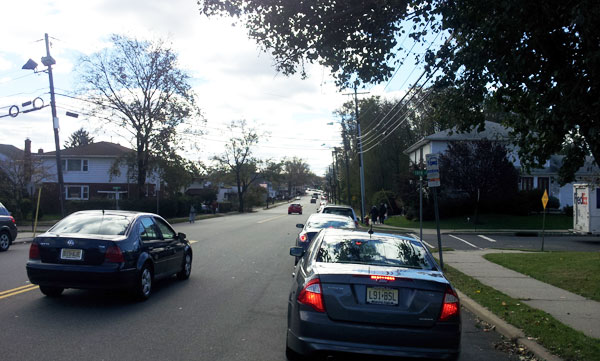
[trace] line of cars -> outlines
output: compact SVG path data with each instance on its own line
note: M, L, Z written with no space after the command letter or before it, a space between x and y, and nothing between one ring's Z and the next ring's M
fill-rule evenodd
M288 360L299 360L319 353L327 355L353 353L376 356L414 357L456 360L460 353L461 329L460 304L457 294L428 249L421 241L409 237L359 230L356 216L351 206L327 205L320 213L312 214L305 223L295 225L301 229L289 254L295 258L292 286L288 298L286 353Z

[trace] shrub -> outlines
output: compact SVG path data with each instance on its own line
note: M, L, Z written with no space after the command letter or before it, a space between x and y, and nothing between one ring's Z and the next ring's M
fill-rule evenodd
M568 205L564 207L563 208L562 210L565 215L572 217L573 215L573 206L568 206Z

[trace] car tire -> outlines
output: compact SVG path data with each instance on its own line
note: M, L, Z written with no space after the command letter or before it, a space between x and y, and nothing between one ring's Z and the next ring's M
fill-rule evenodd
M288 212L288 215L291 215L292 212Z
M186 252L183 263L183 267L181 271L177 273L177 278L180 280L188 280L191 274L192 260L192 256L191 252Z
M299 212L300 215L302 215L302 212Z
M11 242L11 238L9 233L7 232L0 232L0 252L3 252L8 250L10 246Z
M150 296L152 291L153 275L151 267L149 263L145 263L140 271L139 276L138 274L137 284L135 292L135 296L137 300L142 301L147 300Z
M44 286L40 286L40 290L45 296L50 297L60 297L64 290L64 288L58 287Z

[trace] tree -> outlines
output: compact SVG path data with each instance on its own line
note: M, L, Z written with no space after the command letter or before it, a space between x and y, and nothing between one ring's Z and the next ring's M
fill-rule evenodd
M85 128L80 128L71 134L69 138L64 144L64 148L72 148L84 145L92 144L94 142L94 138L90 136L89 132L84 129Z
M468 196L469 204L477 208L478 202L499 204L513 199L517 192L518 172L507 156L507 150L505 146L497 142L485 140L466 142L455 142L449 143L447 151L440 156L440 177L446 195L452 198L460 198L460 194L464 193Z
M309 165L303 160L296 157L290 158L292 159L287 158L283 160L284 173L284 177L288 187L288 194L291 196L295 196L294 191L297 191L297 187L304 186L308 184L314 175L310 170Z
M150 163L153 153L159 155L172 148L176 142L178 130L187 125L189 130L193 122L201 119L200 111L196 104L195 95L189 84L189 75L178 68L177 54L161 40L143 41L119 35L112 35L111 39L113 47L82 58L79 66L82 86L81 93L86 95L94 105L91 110L92 114L102 118L124 129L132 136L136 157L136 177L139 197L143 197L146 178L151 167Z
M11 208L17 218L24 218L31 208L31 203L28 208L25 199L29 196L31 196L32 186L41 185L44 179L49 176L49 172L47 168L43 166L43 163L39 157L28 158L24 157L22 158L16 155L10 155L4 159L0 158L0 184L3 184L0 188L0 199L8 200L7 206Z
M444 118L459 119L459 129L464 131L483 126L485 119L483 110L487 98L491 97L506 114L503 124L512 127L522 164L526 168L540 166L553 154L565 151L566 158L560 173L562 183L572 180L575 172L584 162L585 156L591 153L599 165L600 157L600 92L600 35L596 25L600 12L600 2L589 0L530 2L511 0L492 3L478 0L447 1L443 0L381 0L349 1L323 0L316 6L312 0L199 0L200 10L207 15L228 15L244 19L250 37L257 40L275 59L277 68L287 75L299 70L304 73L305 62L317 62L330 68L341 86L353 85L356 80L365 83L382 82L390 77L397 59L393 55L402 50L396 41L407 31L415 41L425 41L425 35L436 31L453 35L445 45L429 51L426 58L429 75L442 71L436 82L437 89L448 89Z
M245 196L253 182L257 180L261 173L261 168L262 162L253 156L253 148L259 143L259 136L254 128L248 128L246 120L232 121L227 127L232 135L225 147L225 151L220 155L216 155L212 158L223 173L232 177L236 184L239 206L238 211L241 213L245 211Z

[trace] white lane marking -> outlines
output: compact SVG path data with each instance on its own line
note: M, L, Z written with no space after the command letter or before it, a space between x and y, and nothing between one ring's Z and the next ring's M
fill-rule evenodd
M497 241L493 239L483 235L478 235L478 237L482 238L491 242L495 242L493 243L497 242Z
M414 238L421 241L422 242L430 248L437 248L433 246L422 239L419 238L416 234L412 233L413 234L409 234Z
M257 222L259 224L260 224L277 219L280 218L288 216L286 215L281 215L277 216L265 219Z
M448 234L450 235L449 236L463 242L468 245L472 247L478 249L482 249L469 242L465 240L460 238L453 235Z

